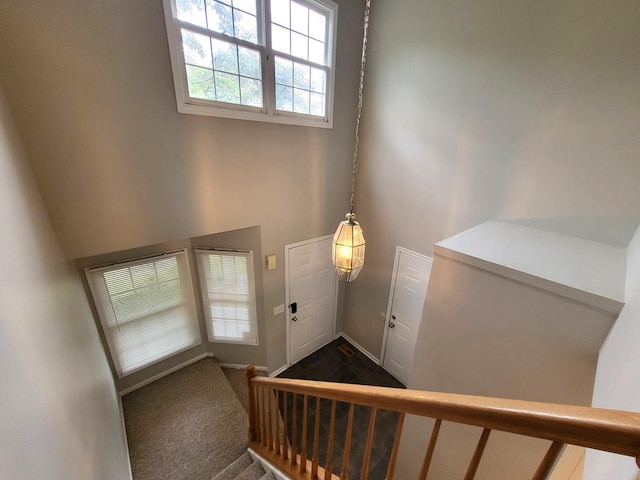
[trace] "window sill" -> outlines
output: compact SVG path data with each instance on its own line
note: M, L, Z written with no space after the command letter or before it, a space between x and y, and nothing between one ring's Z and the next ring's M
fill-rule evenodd
M179 113L188 114L193 114L205 116L218 117L252 121L311 127L324 128L333 128L332 121L324 118L316 118L300 115L293 113L289 115L280 113L272 114L258 112L244 111L215 107L184 103L178 103L177 108Z

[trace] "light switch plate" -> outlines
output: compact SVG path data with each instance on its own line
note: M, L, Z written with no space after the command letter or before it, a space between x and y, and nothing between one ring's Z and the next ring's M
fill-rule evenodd
M267 270L274 270L276 267L276 255L274 254L268 254L270 255L266 255L266 264Z

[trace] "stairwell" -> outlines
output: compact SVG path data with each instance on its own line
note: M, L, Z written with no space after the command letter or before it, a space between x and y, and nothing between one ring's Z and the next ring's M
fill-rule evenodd
M271 471L266 471L262 464L259 460L254 459L250 453L246 452L223 470L212 478L212 480L278 480L278 477Z
M337 478L329 456L325 468L318 453L320 420L320 399L331 404L330 432L334 431L336 402L347 402L350 406L345 446L353 445L354 407L363 406L369 409L370 418L361 472L368 472L370 456L376 436L374 427L377 412L387 409L401 413L386 478L424 478L429 471L441 424L476 426L482 433L474 453L456 450L459 460L471 458L465 477L473 480L492 430L536 438L549 446L532 478L536 480L548 479L565 444L598 449L640 459L640 414L554 404L350 384L258 377L253 367L247 368L249 409L248 426L245 411L215 360L210 358L199 361L125 396L123 400L134 479L245 480L280 480L312 478ZM407 476L395 470L398 451L406 413L435 420L420 476ZM281 426L276 414L279 404L285 406L290 395L302 397L317 406L315 419L308 421L306 410L302 412L302 449L297 449L295 412L292 421L294 427L290 443L278 433L287 431L287 414ZM345 461L340 478L354 478L347 473L349 455L345 449ZM138 437L141 418L147 421L143 437ZM330 433L328 451L332 451L335 436ZM499 476L479 478L517 478L501 472ZM303 440L313 431L311 444ZM186 405L185 400L195 399L196 404Z

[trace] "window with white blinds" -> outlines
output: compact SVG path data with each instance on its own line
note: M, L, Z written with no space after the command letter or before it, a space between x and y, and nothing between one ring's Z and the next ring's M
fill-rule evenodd
M253 254L249 251L229 251L195 248L200 279L203 303L209 340L213 342L227 342L254 345L258 344L253 263Z
M118 376L122 377L176 353L201 343L188 259L186 249L161 255L102 267L84 269Z

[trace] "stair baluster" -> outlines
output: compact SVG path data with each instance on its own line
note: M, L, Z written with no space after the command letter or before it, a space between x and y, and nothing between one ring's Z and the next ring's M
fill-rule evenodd
M318 458L319 444L319 437L320 415L320 411L321 399L316 396L315 422L314 431L314 441L313 448L312 461L311 478L316 480L317 476L319 460Z
M274 446L272 430L272 397L275 392L271 389L267 389L267 396L268 396L267 400L268 410L267 414L268 420L268 428L267 432L268 446L269 449L274 450Z
M533 477L533 480L546 480L552 471L560 454L564 451L565 444L561 442L555 441L551 445Z
M277 455L280 455L280 423L279 417L280 413L280 405L279 400L280 396L280 392L274 389L275 399L275 439L274 437L275 445L275 450Z
M375 427L375 423L377 411L376 407L372 407L371 409L369 426L368 430L367 439L363 461L361 471L361 480L367 480L368 473L369 469L370 458L373 441Z
M473 480L477 471L479 464L490 435L492 429L484 428L469 466L464 480Z
M291 444L292 442L291 451L291 465L295 466L297 462L297 409L297 394L293 393L292 418L292 435Z
M269 441L267 433L267 419L266 402L266 398L268 394L267 388L261 388L262 412L262 423L263 433L262 431L263 445L266 447Z
M303 417L301 443L300 473L304 473L306 471L307 449L307 422L308 400L308 396L304 394L303 401Z
M283 418L284 425L283 440L284 441L283 448L283 458L285 461L288 459L289 451L288 421L288 411L287 392L283 391L284 420Z
M394 476L396 462L404 423L405 412L400 414L394 439L394 443L387 471L386 480L393 480Z
M347 430L345 439L343 460L342 461L342 471L340 477L341 480L348 480L348 474L349 456L350 452L353 423L355 405L351 402L350 406L348 420Z
M331 408L329 433L327 451L327 455L325 473L325 479L330 479L332 475L333 450L335 429L336 402L336 400L332 400Z
M258 438L256 422L256 416L257 418L256 410L255 393L255 389L251 380L256 374L254 365L249 365L245 372L247 380L248 389L249 411L249 441L256 441Z
M428 447L426 452L421 471L419 476L419 480L424 480L426 479L434 452L438 437L442 421L437 418L433 427L431 436Z

